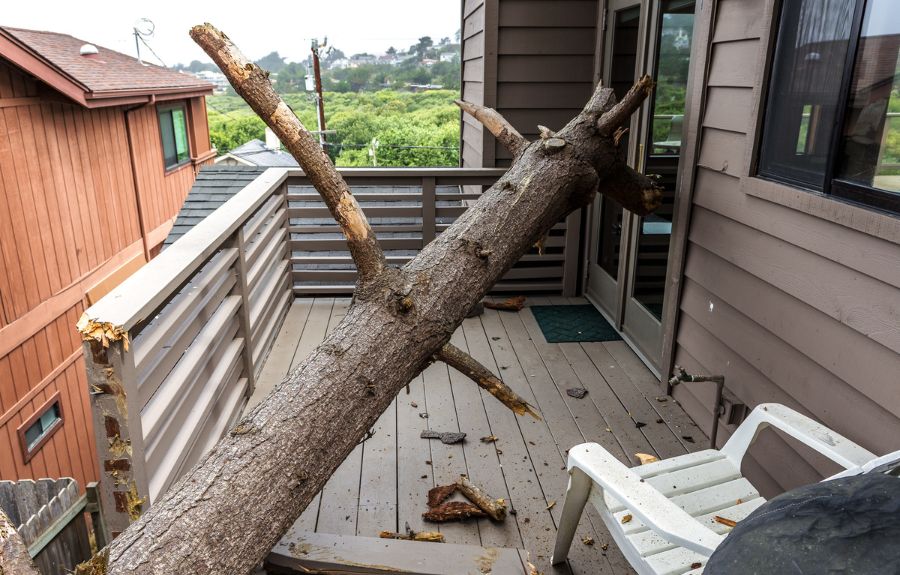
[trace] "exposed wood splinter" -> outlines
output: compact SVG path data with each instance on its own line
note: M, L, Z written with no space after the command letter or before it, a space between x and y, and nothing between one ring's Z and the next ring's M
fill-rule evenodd
M444 543L444 535L438 532L415 532L411 531L406 534L388 531L381 531L379 534L379 538L402 540Z
M539 415L528 402L516 393L490 371L465 352L449 343L435 354L435 358L449 365L468 377L518 415L525 415L526 413L539 420L541 419Z

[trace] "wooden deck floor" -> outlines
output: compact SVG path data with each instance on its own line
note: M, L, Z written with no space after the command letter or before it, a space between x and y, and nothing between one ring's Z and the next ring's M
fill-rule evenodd
M463 472L494 497L506 497L515 513L499 524L486 519L439 526L450 543L526 549L540 572L585 574L632 573L598 517L590 508L582 520L567 566L551 569L549 560L568 480L564 469L567 448L586 441L598 442L630 465L636 452L649 453L664 458L706 447L706 436L673 400L659 401L659 383L624 342L547 344L529 309L516 313L486 310L483 316L467 320L451 340L497 374L541 412L543 420L518 417L462 375L439 362L431 366L403 391L378 421L373 434L346 459L292 529L296 531L375 537L382 530L402 531L407 522L413 530L435 530L438 526L423 523L426 493L433 486L451 482ZM349 298L302 298L294 302L258 382L254 403L315 347L346 313ZM452 446L418 437L423 429L466 432L466 442ZM583 298L531 298L529 304L584 304ZM568 396L565 390L582 386L590 392L582 400ZM493 445L479 440L490 434L499 438ZM592 537L594 545L581 544L582 537Z

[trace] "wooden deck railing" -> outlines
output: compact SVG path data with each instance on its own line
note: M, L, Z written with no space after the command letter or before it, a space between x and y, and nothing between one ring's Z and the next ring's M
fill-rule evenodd
M94 429L101 474L100 493L109 535L119 533L209 449L240 415L295 294L352 292L356 274L341 232L301 171L277 168L263 174L84 313L83 331L105 341L85 340L84 351L91 388ZM375 229L391 264L402 264L443 231L504 173L499 169L343 169L343 173ZM540 250L526 255L496 286L494 291L575 294L580 236L580 214L576 213L553 229Z
M420 169L341 169L376 234L390 263L400 265L410 260L428 243L447 228L490 186L505 173L504 169L425 168ZM295 169L287 176L294 294L322 294L353 293L356 274L345 240L326 207L301 171ZM555 226L541 247L524 256L493 288L494 292L535 292L576 295L581 213L577 212Z
M291 300L287 238L286 169L270 169L84 313L89 322L81 330L107 335L107 347L96 341L85 341L84 350L91 390L94 429L101 473L100 492L107 527L112 535L120 532L210 448L240 415Z

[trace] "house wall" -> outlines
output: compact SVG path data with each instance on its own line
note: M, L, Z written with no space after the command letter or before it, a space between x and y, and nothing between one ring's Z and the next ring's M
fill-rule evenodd
M465 100L495 108L529 140L538 137L538 124L558 130L581 110L592 93L595 80L595 55L597 48L598 0L485 0L465 2L463 12L463 95ZM472 119L464 115L463 136L463 158L465 167L502 167L510 165L511 155Z
M97 477L86 381L80 341L74 326L86 305L102 296L144 262L146 252L163 241L194 179L194 174L209 148L202 97L190 102L192 155L201 159L166 175L164 170L158 123L154 106L130 112L140 197L136 193L128 142L125 107L87 109L70 103L23 72L0 60L0 291L0 479L73 476L83 485ZM27 464L24 460L16 429L58 390L61 394L64 424Z
M750 177L764 93L768 55L772 43L773 0L719 0L715 5L715 20L709 52L708 78L703 89L704 107L698 132L700 141L693 182L678 193L692 193L674 361L692 372L725 374L727 388L751 407L763 402L780 402L807 414L877 454L900 448L900 219ZM769 431L751 451L746 471L769 495L820 478L836 468ZM709 422L714 390L710 385L677 386L675 396L697 422ZM726 440L733 427L720 427L720 441Z

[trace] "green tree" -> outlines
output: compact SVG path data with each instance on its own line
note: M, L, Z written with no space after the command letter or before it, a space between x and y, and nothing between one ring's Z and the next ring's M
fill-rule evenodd
M274 51L255 62L259 66L268 71L274 73L280 73L285 68L286 64L284 58L279 55L277 51Z

